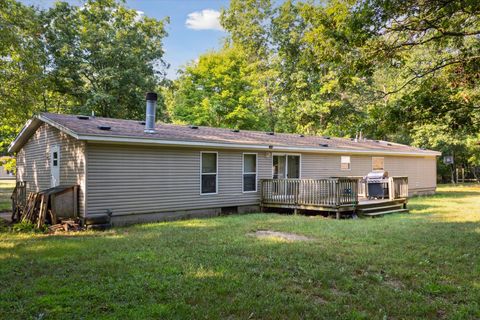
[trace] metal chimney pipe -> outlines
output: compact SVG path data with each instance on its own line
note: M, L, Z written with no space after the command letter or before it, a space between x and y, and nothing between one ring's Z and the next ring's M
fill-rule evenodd
M146 94L146 117L144 133L154 133L156 132L155 128L156 116L157 98L157 94L152 92L150 92Z

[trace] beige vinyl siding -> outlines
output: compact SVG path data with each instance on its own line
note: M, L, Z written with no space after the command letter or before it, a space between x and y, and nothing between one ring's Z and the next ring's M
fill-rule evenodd
M87 183L88 197L87 202L88 214L105 213L108 208L113 211L114 216L165 212L238 206L258 205L260 201L260 186L255 193L242 193L242 154L252 150L228 150L189 148L175 148L87 143ZM363 176L372 170L372 157L351 155L351 170L340 170L341 155L311 154L301 154L301 178L317 178L337 176ZM432 157L395 157L385 156L385 168L391 176L408 176L411 191L418 190L435 190L436 159ZM200 194L200 163L201 151L218 151L218 194ZM272 154L265 152L258 152L258 180L272 178Z
M408 176L409 180L409 189L412 191L430 190L436 188L436 157L385 157L385 166L390 175L395 176Z
M107 209L111 209L115 215L151 213L250 205L259 205L261 192L243 193L242 186L242 161L243 153L249 150L228 151L194 148L170 148L145 146L97 144L89 143L87 147L88 167L87 172L88 206L88 214L105 213ZM218 177L217 194L200 195L200 161L201 151L218 151ZM267 157L265 152L258 152L258 179L271 178L271 157Z
M66 185L77 184L80 186L79 197L79 211L82 216L84 212L85 186L85 163L84 150L85 143L75 139L47 124L42 124L28 141L17 154L17 181L27 181L27 192L37 192L51 187L50 164L50 150L53 145L59 145L60 151L60 185Z
M389 176L407 176L409 179L409 188L412 193L418 190L435 190L436 186L436 157L416 157L394 156L384 156L384 163L385 169L389 174ZM342 176L364 176L372 170L372 156L361 156L351 155L351 170L341 170L340 164L341 160L341 155L316 154L302 154L302 178L320 178Z

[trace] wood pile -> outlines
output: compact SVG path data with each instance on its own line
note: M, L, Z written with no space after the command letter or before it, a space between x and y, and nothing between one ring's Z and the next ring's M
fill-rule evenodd
M33 223L36 228L40 229L49 224L48 231L51 233L55 233L65 231L80 231L82 228L78 219L61 219L58 221L54 211L51 207L50 194L41 192L39 193L30 193L27 198L24 211L21 216L21 221Z
M29 222L35 225L39 229L44 227L47 222L52 225L57 223L57 218L53 210L51 210L50 203L50 194L36 193L29 193L25 205L23 212L21 214L21 222Z
M13 210L12 221L19 221L33 224L38 229L44 229L48 226L54 226L51 230L56 230L62 228L67 231L80 229L80 224L78 218L78 185L62 185L54 187L37 192L30 192L26 198L26 184L17 182L16 188L12 194Z
M52 225L48 227L48 231L51 233L65 232L68 231L80 231L84 229L80 226L79 221L68 219L70 220L64 220L57 224Z

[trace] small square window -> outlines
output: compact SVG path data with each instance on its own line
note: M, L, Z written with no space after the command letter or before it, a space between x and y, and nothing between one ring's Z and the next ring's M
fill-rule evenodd
M372 157L372 171L383 171L384 169L384 157Z
M350 156L341 156L341 170L350 170L351 168L351 160Z

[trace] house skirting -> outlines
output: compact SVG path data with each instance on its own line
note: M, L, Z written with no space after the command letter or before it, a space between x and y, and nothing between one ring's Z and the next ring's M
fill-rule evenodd
M436 190L435 186L431 188L413 189L409 190L409 197L416 196L428 195L432 195L435 194Z
M170 211L166 212L136 214L113 216L111 218L112 226L122 226L140 223L157 222L172 221L179 220L192 219L214 217L222 215L227 215L233 213L240 214L260 212L260 205L249 205L245 206L239 206L224 208L197 209L193 210Z

